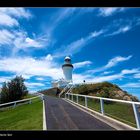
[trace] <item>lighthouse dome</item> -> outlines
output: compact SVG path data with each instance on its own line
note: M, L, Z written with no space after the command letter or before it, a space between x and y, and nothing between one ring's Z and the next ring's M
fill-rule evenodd
M71 59L68 55L67 57L66 55L65 60L71 60Z

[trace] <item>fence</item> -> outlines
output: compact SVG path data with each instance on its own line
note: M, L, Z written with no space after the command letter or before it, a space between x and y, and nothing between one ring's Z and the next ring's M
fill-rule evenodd
M68 93L66 93L65 96L65 98L72 101L82 105L86 107L86 108L90 108L101 113L103 115L107 115L114 118L119 120L120 121L124 122L134 127L137 127L137 129L140 129L140 102L127 101L115 99L106 98L98 97L83 95ZM109 115L109 113L115 114L115 112L118 117L116 117L112 115ZM121 116L124 119L119 118ZM113 103L116 102L118 103Z
M17 103L21 103L26 102L30 104L33 102L31 101L37 98L41 98L42 101L43 99L43 95L41 94L39 95L38 96L26 99L20 100L15 101L2 104L0 104L0 107L6 106L10 106L13 105L13 107L16 107Z

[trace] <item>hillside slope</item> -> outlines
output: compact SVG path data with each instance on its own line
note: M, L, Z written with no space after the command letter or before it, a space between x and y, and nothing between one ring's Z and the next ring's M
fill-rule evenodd
M135 96L133 96L127 92L122 90L120 87L114 84L107 82L101 82L103 83L90 84L86 84L78 86L77 85L74 89L73 87L73 93L78 94L88 95L93 96L103 97L107 98L120 99L130 101L139 101L137 97Z

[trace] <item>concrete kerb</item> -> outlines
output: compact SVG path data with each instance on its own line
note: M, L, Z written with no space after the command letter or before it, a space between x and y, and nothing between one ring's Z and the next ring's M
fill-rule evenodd
M89 114L99 120L103 122L116 129L117 130L139 130L126 124L112 118L101 114L95 111L93 111L93 110L83 106L72 101L64 98L62 99L64 100L76 107L85 112Z
M47 130L46 118L45 109L45 102L43 98L43 130Z

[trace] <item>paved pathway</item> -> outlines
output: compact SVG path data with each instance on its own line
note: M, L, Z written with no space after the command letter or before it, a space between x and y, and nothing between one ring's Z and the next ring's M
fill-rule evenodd
M105 123L102 122L90 115L79 109L75 107L69 103L65 101L60 98L53 97L47 96L45 96L45 106L46 118L47 130L111 130L115 129L111 127Z

